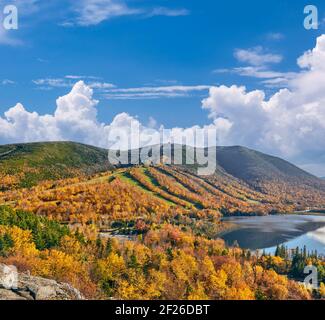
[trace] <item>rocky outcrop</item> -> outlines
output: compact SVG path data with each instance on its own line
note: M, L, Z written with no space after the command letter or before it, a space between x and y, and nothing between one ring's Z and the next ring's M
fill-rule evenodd
M0 300L81 300L84 298L78 290L67 284L63 283L59 283L53 280L32 276L27 273L18 273L15 267L0 264Z

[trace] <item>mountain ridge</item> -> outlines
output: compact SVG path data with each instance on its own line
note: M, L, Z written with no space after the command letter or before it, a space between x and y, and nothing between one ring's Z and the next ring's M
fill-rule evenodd
M72 141L54 141L52 142L38 142L24 143L0 145L0 164L3 165L5 160L13 159L15 155L24 158L29 162L35 161L36 166L39 159L33 159L25 156L29 154L31 155L39 150L45 154L41 162L50 161L49 153L67 151L63 156L54 155L52 161L57 161L56 165L64 165L76 168L87 166L100 165L104 163L105 167L109 166L108 161L107 149ZM325 178L319 178L307 172L295 165L279 157L274 156L242 146L237 145L235 146L216 146L216 150L217 169L222 169L228 173L238 178L248 181L261 174L257 169L252 166L253 162L259 162L265 164L267 169L271 168L279 174L283 176L293 175L297 177L313 179L320 181ZM148 150L157 146L151 146L134 150L124 151L129 153ZM176 145L170 145L175 146L197 150L198 148ZM267 178L272 178L265 170L263 173ZM254 176L253 178L247 176L247 171ZM238 162L240 159L240 166L236 166ZM142 159L142 164L146 161ZM52 148L45 148L47 146ZM168 145L164 145L163 148Z
M15 193L9 194L5 192L23 188L21 200L28 198L29 188L36 187L42 193L42 182L45 188L53 188L57 185L68 185L76 183L85 184L85 188L114 180L121 181L126 188L131 190L135 185L138 191L145 192L153 202L163 198L163 202L181 207L186 210L190 208L219 210L222 214L264 213L289 212L320 208L325 208L325 182L282 159L240 146L228 147L216 147L216 169L214 173L208 176L200 176L197 171L198 165L195 161L191 165L183 164L174 165L162 163L158 164L150 163L150 147L139 150L126 151L129 157L133 153L141 151L145 158L136 165L111 165L108 160L108 150L73 142L47 142L43 143L17 144L0 146L0 193L5 203L16 202ZM181 148L182 156L193 147L175 145L174 148ZM71 177L80 182L69 181ZM55 180L59 183L49 182Z
M280 158L268 155L261 152L240 146L216 147L216 171L208 177L197 176L198 165L194 159L190 159L194 164L188 165L183 163L178 165L168 164L172 169L184 174L191 180L199 178L214 186L222 183L222 189L228 189L227 184L232 188L247 189L249 194L255 191L272 197L276 195L281 203L296 204L297 208L315 207L315 204L325 206L319 199L325 198L325 181L306 172L294 165ZM150 157L151 148L155 148L155 146L126 151L129 157L132 153L141 152L144 157L137 165L113 165L109 162L108 150L84 144L67 141L68 142L44 142L21 144L13 144L0 146L0 191L18 188L30 188L45 180L57 180L82 176L90 176L97 173L114 170L120 168L145 167L152 164L147 161ZM191 147L178 145L164 145L172 147L171 160L175 160L175 150L180 147L183 157L187 151L192 156L195 149ZM159 156L163 154L161 146ZM165 176L169 172L163 172Z

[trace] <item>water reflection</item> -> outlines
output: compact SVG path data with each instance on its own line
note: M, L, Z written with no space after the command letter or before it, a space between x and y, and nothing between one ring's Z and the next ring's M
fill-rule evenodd
M283 244L290 249L306 246L308 251L313 251L317 250L318 253L325 255L325 216L297 215L280 215L278 216L254 217L236 217L224 219L224 220L235 224L238 228L227 233L222 236L228 245L232 245L236 240L240 247L253 250L259 249L264 250L269 253L274 253L277 245Z

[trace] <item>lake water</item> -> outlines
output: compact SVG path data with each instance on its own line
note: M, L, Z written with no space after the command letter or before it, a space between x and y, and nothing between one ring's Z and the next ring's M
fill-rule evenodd
M226 233L221 236L229 246L233 245L236 240L241 248L255 250L259 249L264 250L268 253L274 254L277 245L283 244L290 249L294 249L297 247L303 248L305 245L309 251L316 250L320 254L325 255L325 215L321 216L307 215L279 215L275 216L251 217L238 217L226 218L223 220L235 224L237 228Z

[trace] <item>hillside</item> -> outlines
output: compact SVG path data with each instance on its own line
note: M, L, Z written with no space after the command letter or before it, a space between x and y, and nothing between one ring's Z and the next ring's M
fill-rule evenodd
M325 181L306 172L292 164L280 158L272 156L240 146L233 147L216 147L216 169L214 174L203 178L215 185L220 183L227 186L227 189L238 190L245 188L253 192L258 192L263 194L263 198L267 203L271 198L273 203L292 205L298 208L306 208L323 207L325 203ZM196 176L198 165L192 155L196 152L193 148L177 145L171 145L171 158L173 162L177 154L181 154L183 158L183 163L179 158L178 161L183 164L175 166L180 170L186 171L189 175ZM189 154L194 164L189 165L184 163L185 154ZM149 148L141 149L144 155L150 153ZM163 158L162 149L160 153L160 158ZM175 150L182 151L176 154Z
M48 142L44 143L16 144L0 146L0 176L1 178L0 189L4 190L15 187L28 187L36 185L39 181L60 179L85 174L91 174L111 168L107 160L107 150L72 142Z
M304 171L284 160L242 147L217 147L216 154L217 167L214 174L210 176L197 176L197 164L194 157L192 165L161 165L157 167L143 170L135 176L134 172L137 167L141 168L153 167L153 163L146 163L150 156L150 148L141 149L142 154L148 155L139 165L123 169L123 179L132 184L141 185L145 190L161 189L153 193L164 193L163 198L181 197L180 201L174 199L173 203L180 204L185 207L190 203L197 209L204 209L216 208L221 211L230 212L256 211L269 212L273 209L282 211L306 208L320 208L325 206L325 182ZM57 180L76 177L88 179L87 176L115 169L109 164L106 150L77 143L67 142L49 142L0 146L0 173L1 179L0 190L4 191L19 188L28 188L46 180ZM199 201L188 201L192 193L207 199L214 197L219 203L218 207L205 204ZM194 148L176 145L172 145L171 158L174 162L176 155L175 150L181 150L180 154L184 157L185 153L193 154ZM161 148L159 157L163 159L163 153ZM129 156L137 151L128 151ZM152 172L161 175L157 178ZM184 196L178 196L184 191Z
M217 160L220 166L229 174L248 184L253 189L262 193L274 196L281 202L294 205L303 208L323 208L325 203L325 181L314 176L306 172L292 164L282 159L249 149L241 147L219 147L217 151Z
M297 182L317 187L324 186L322 180L312 175L283 159L265 154L251 149L240 146L233 146L231 147L216 147L216 174L222 174L226 173L247 183L254 186L265 181L283 182L284 181ZM164 145L160 150L160 161L163 157L163 148L170 147L172 163L177 159L178 163L182 163L182 167L197 169L198 165L195 156L193 156L198 149L194 149L193 147L177 145ZM145 155L150 154L150 146L139 150ZM184 160L187 153L187 160L194 163L191 165L187 165ZM152 161L155 162L157 159L153 157ZM129 156L133 153L130 151ZM178 155L182 156L181 160ZM142 159L143 162L147 161Z
M309 299L312 295L284 275L294 275L298 280L303 274L303 268L310 260L316 266L323 262L316 256L299 257L299 265L283 258L251 255L250 251L230 247L218 238L220 234L234 227L221 217L236 215L264 215L278 213L289 213L309 207L314 208L324 206L325 193L317 185L320 180L281 160L241 148L220 148L217 156L219 163L214 174L210 176L198 176L195 170L197 165L154 165L149 162L133 166L107 167L111 170L93 173L106 168L106 150L72 143L43 143L37 144L6 146L2 148L1 167L8 180L17 181L0 192L0 263L16 266L21 273L21 278L34 284L37 280L52 279L57 282L46 283L46 290L41 287L36 296L26 293L25 285L16 292L0 290L0 298L38 298L43 295L50 299L69 298L71 293L60 285L66 283L80 291L83 296L90 299L231 299ZM21 188L29 174L34 174L33 187ZM210 284L220 278L225 280L213 288ZM257 265L260 271L259 277L253 276Z
M263 153L239 146L233 147L217 147L217 161L222 168L230 174L245 181L250 184L254 184L263 181L298 181L301 183L305 183L313 185L317 185L321 183L320 179L308 173L288 162L280 158L271 156Z

